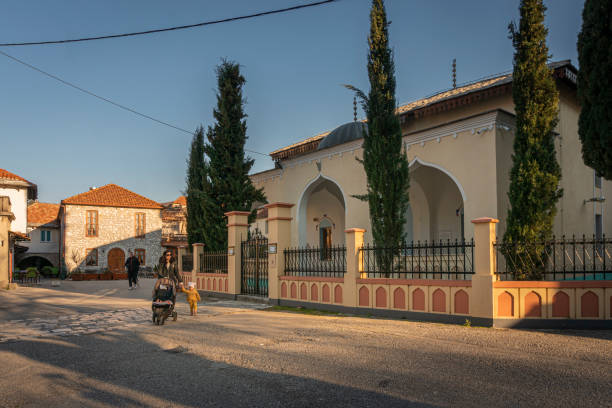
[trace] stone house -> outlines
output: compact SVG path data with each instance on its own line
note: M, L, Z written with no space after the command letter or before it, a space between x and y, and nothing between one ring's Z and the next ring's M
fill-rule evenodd
M30 266L36 266L40 271L42 267L47 266L59 267L60 263L60 222L59 217L60 205L52 203L41 203L36 201L28 205L27 212L27 233L31 241L21 244L27 248L27 252L21 253L16 259L16 264L20 269L24 269Z
M403 142L410 168L410 203L406 213L405 233L407 241L455 240L470 239L473 235L470 220L480 217L499 218L498 236L503 236L509 204L508 193L515 129L515 116L512 95L512 74L496 76L442 92L398 107L396 111L402 128ZM366 228L365 241L372 242L368 204L353 197L366 192L366 177L363 167L356 159L362 156L364 122L353 122L274 151L270 154L276 167L250 176L256 188L263 188L268 201L295 204L291 209L291 246L324 246L344 244L346 228ZM553 225L556 236L611 235L612 228L612 201L606 199L612 192L612 183L602 179L583 163L578 135L578 120L580 109L576 94L576 69L568 60L549 64L559 90L559 120L556 130L555 147L562 174L560 186L565 191L557 206L558 212ZM259 229L264 231L262 220L257 220Z
M62 200L60 206L60 226L61 232L60 257L69 272L77 268L84 270L101 270L108 269L113 272L124 271L124 263L130 249L139 257L141 265L151 267L157 263L161 255L162 219L161 214L162 206L154 201L114 184L109 184Z

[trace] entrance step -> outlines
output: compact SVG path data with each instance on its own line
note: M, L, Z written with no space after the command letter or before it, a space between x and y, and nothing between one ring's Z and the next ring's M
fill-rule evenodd
M268 297L249 295L237 295L236 300L254 303L267 304L269 303L269 299Z

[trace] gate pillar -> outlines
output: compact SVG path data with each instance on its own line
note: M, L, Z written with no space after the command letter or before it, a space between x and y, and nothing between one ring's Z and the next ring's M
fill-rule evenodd
M469 300L469 312L475 318L480 318L485 319L482 324L489 324L489 320L493 319L494 302L493 295L493 283L495 280L495 249L493 244L496 238L496 227L497 219L484 217L472 220L474 227L474 240L475 242L473 263L474 267L474 274L472 278L472 285L471 294Z
M14 215L11 211L11 204L8 196L0 196L0 286L3 290L9 286L10 275L12 271L10 270L12 266L10 261L11 257L9 232L11 223L15 218Z
M268 241L269 245L268 256L268 295L270 302L277 304L280 298L279 285L279 276L283 276L285 266L284 249L290 246L291 242L291 209L295 204L277 202L265 205L268 211Z
M228 293L234 295L240 294L241 290L241 241L247 238L248 228L248 217L251 212L241 211L233 211L225 213L228 219Z

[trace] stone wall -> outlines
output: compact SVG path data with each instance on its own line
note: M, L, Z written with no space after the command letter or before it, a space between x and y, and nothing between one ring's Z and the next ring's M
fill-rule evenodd
M128 250L145 249L145 266L152 266L157 264L162 252L161 244L162 222L160 209L107 207L72 205L65 205L64 222L64 241L62 254L68 270L71 271L77 267L73 259L73 250L83 258L77 266L85 270L94 270L103 269L108 266L108 254L111 249L116 248L122 249L127 259ZM98 210L98 237L86 237L86 211ZM146 213L145 238L136 238L136 213ZM98 266L85 266L86 251L91 248L98 248Z

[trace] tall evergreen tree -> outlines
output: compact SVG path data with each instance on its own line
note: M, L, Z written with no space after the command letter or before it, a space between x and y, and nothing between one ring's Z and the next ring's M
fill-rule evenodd
M579 134L582 145L582 152L584 163L596 170L597 173L608 180L612 180L612 8L612 0L586 0L583 11L583 26L578 38L578 56L580 68L578 75L578 94L581 104L581 111L579 119Z
M202 203L205 175L204 147L203 128L200 126L195 133L191 143L188 161L187 176L186 180L187 184L186 196L187 204L187 228L189 245L196 243L204 243L204 238L205 224L204 211Z
M227 221L223 213L229 211L250 211L254 202L265 202L265 197L262 189L256 189L249 178L248 174L254 163L253 159L245 158L244 147L247 139L246 132L246 115L243 110L244 99L242 93L242 89L246 81L240 72L239 64L223 60L217 68L217 79L218 83L217 106L213 113L216 122L213 126L208 128L205 152L208 158L207 169L207 177L204 184L204 212L207 225L204 233L205 237L204 242L208 250L224 250L227 245Z
M534 260L543 258L545 249L533 243L551 237L553 223L556 212L556 204L562 195L562 191L559 187L561 171L556 158L554 142L554 129L557 123L558 105L558 94L551 70L547 65L548 53L546 42L547 30L544 24L545 7L542 0L522 0L520 4L520 21L518 29L512 22L509 28L515 50L512 89L516 115L516 131L512 158L513 164L510 175L509 199L511 207L508 212L507 227L503 240L512 245L513 250L506 253L506 258L517 279L541 279L541 271L536 268Z
M388 24L383 0L373 0L370 16L369 52L367 66L370 85L370 90L367 96L356 88L349 86L360 98L367 117L368 132L364 132L363 155L362 161L367 178L367 193L356 197L368 202L373 239L375 246L388 248L398 246L404 237L405 216L408 205L409 172L406 154L402 149L402 135L399 120L395 113L396 107L395 90L396 84L393 57L388 40ZM392 254L380 252L376 257L382 269L390 271L392 266Z

